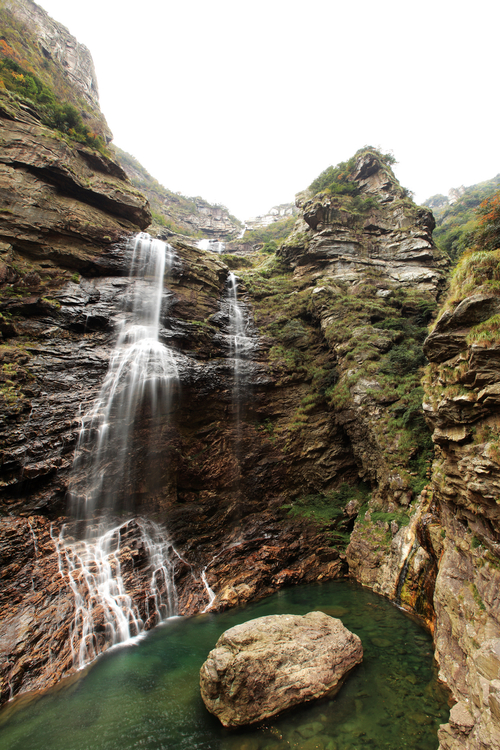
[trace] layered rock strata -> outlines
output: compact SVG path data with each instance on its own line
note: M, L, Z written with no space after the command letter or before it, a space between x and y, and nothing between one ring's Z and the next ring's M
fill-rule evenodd
M500 306L495 282L500 250L463 257L455 272L449 299L425 345L425 351L431 363L426 371L424 411L433 431L436 452L431 487L433 502L438 509L441 528L441 550L434 599L436 614L435 643L441 678L448 684L457 702L450 715L450 721L439 732L442 750L500 748L499 680L500 676L500 624L498 594L500 582L500 512L498 506L500 491L499 414L500 363L498 343L498 313Z

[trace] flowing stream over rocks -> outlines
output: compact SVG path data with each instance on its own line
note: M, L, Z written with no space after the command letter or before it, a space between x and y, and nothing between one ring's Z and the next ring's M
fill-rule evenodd
M163 294L163 279L173 260L173 248L141 232L135 239L132 253L130 279L118 325L118 335L107 373L95 403L83 418L74 461L74 474L70 494L69 511L76 521L63 526L58 537L53 539L57 550L60 576L67 581L74 595L75 613L70 635L74 667L83 668L109 646L128 641L162 620L176 613L176 595L173 580L173 549L164 530L150 519L134 518L134 481L132 472L136 462L144 459L144 446L135 442L134 429L138 413L147 411L149 418L148 445L145 460L150 460L150 481L154 490L156 461L151 460L161 421L168 417L173 391L179 377L172 352L158 340ZM127 553L132 533L149 570L149 580L142 594L142 613L128 588L122 568L121 552Z

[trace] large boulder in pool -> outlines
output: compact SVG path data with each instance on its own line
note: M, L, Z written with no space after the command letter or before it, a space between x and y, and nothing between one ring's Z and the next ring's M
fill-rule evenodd
M356 665L362 661L363 651L359 637L349 631L340 620L318 612L311 612L304 616L290 615L277 615L258 618L232 628L223 633L200 670L201 695L208 710L219 718L222 724L227 727L246 725L261 721L299 704L334 694L339 689L346 674Z

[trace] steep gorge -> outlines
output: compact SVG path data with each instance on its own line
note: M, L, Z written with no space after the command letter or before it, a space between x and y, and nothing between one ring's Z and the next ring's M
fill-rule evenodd
M498 483L497 252L466 258L456 271L446 308L425 343L428 325L445 296L449 262L432 241L433 218L430 210L415 205L396 181L386 157L371 149L362 149L346 167L350 179L298 196L299 220L276 256L248 256L235 261L248 335L255 344L239 370L241 403L235 401L235 373L228 303L228 266L170 231L165 233L177 256L165 283L159 337L174 350L181 383L155 449L159 473L153 492L144 453L139 450L133 464L133 504L137 516L165 526L177 552L174 570L180 614L202 612L210 603L207 584L216 595L211 608L222 609L262 597L283 586L347 575L417 613L433 631L441 675L458 701L440 735L442 749L500 747L498 580ZM111 155L65 137L44 124L24 101L1 90L0 198L1 464L0 558L2 562L0 675L2 700L52 684L75 669L70 640L75 596L60 567L59 531L67 520L66 502L81 417L93 403L105 374L128 278L131 237L151 223L149 206ZM135 520L121 526L119 556L126 583L148 628L157 622L147 616L148 559ZM145 446L151 415L145 409L136 420L136 443ZM432 429L436 455L433 466L430 434L422 413ZM429 360L422 392L423 351Z

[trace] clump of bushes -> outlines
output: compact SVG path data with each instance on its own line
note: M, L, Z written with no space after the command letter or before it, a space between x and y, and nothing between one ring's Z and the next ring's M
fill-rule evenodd
M86 126L79 111L71 103L58 101L52 89L40 80L34 73L27 70L15 60L7 57L0 60L0 80L3 88L11 92L27 103L33 105L44 124L60 132L74 140L102 151L105 147L104 139Z

